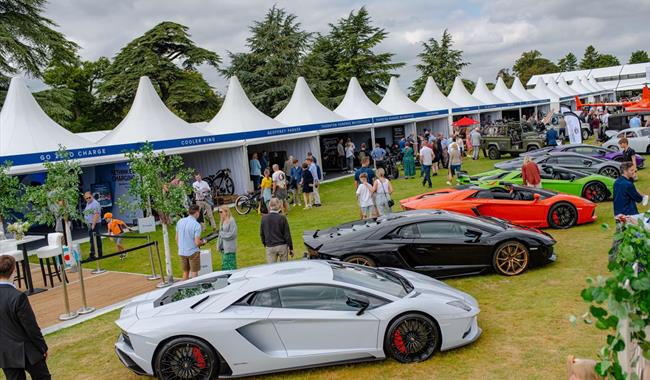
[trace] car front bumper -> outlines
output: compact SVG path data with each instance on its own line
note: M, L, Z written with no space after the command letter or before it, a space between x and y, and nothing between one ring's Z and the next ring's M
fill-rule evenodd
M116 354L121 363L127 368L138 375L150 376L154 376L151 366L151 361L137 355L133 349L125 340L121 333L115 345Z
M482 333L482 329L478 325L477 315L476 315L464 321L456 320L452 323L456 325L461 322L464 326L458 330L458 326L454 326L451 331L447 330L452 326L443 326L441 323L441 329L448 332L446 335L443 331L443 339L441 347L441 351L444 351L470 344L479 339Z

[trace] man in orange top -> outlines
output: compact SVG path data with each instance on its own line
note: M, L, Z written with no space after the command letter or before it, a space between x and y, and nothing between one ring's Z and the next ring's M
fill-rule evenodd
M117 236L113 239L119 252L126 250L122 244L122 238L118 236L123 233L131 230L124 221L117 219L113 218L112 213L108 212L103 216L107 223L107 227L110 235L114 235ZM126 253L119 256L122 260L126 257Z
M532 160L530 156L524 156L524 162L521 169L522 173L522 177L523 185L529 187L540 188L542 187L541 183L540 172L538 165Z

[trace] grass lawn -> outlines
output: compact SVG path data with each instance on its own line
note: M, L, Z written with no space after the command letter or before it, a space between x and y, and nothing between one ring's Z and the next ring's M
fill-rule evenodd
M482 310L478 320L484 334L477 342L466 347L435 355L431 360L413 365L402 365L390 359L382 362L294 372L264 377L268 379L335 379L364 378L387 379L398 378L474 379L478 378L511 379L560 379L566 376L565 361L568 354L584 357L594 357L605 336L594 327L581 324L574 326L567 321L570 314L583 314L587 307L579 296L587 277L605 273L612 232L601 227L602 222L612 222L612 202L605 202L597 207L598 222L565 230L549 230L557 240L558 262L532 270L511 279L493 274L448 280L447 283L476 297ZM48 336L50 351L49 364L55 379L133 379L138 378L122 367L113 351L113 344L119 332L113 322L119 316L117 311ZM322 228L358 218L358 210L355 203L352 178L322 185L323 207L309 210L292 209L289 217L298 259L303 251L301 236L303 230ZM264 262L264 251L259 238L259 216L255 214L236 216L239 232L238 266L243 267ZM146 252L135 252L123 262L116 258L104 261L102 265L111 270L147 273L151 270ZM420 181L399 179L394 184L396 200L423 192ZM491 169L494 162L483 158L479 161L465 160L464 169L472 173ZM641 180L636 184L642 192L650 192L647 169L640 172ZM434 188L445 187L445 176L434 177ZM180 275L180 267L174 251L174 275ZM215 269L220 268L220 261L213 251ZM110 252L114 251L113 242L104 242ZM160 231L155 237L160 239Z

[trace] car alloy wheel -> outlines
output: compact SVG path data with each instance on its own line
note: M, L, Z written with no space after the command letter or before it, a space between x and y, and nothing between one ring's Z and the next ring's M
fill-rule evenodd
M556 229L565 229L570 227L574 225L577 221L578 214L576 208L572 205L563 201L552 206L549 212L548 221L549 226Z
M178 338L166 343L159 353L157 363L157 374L161 380L212 379L217 372L215 368L217 361L213 350L202 341L197 338Z
M421 314L409 313L392 322L386 334L384 347L387 355L402 363L420 362L429 359L435 352L438 347L440 339L440 335L437 327L431 319Z
M613 178L618 178L619 174L619 171L615 168L610 166L606 166L599 171L599 174L602 175Z
M601 202L607 199L608 192L606 186L599 182L589 182L585 187L583 191L583 197L593 202Z
M586 140L588 139L590 135L588 131L583 129L582 132L582 140Z
M370 258L362 255L354 255L344 259L345 262L355 264L362 265L370 267L376 267L376 264L373 259Z
M495 252L493 263L497 272L503 275L510 276L518 275L527 269L529 262L529 255L528 250L522 243L515 241L509 241L500 245Z

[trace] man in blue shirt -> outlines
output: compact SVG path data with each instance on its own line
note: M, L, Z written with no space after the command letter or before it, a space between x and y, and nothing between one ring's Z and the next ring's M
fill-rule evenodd
M316 158L308 151L307 161L309 165L308 169L312 175L314 180L313 185L313 192L312 194L314 202L314 207L321 207L321 201L319 193L319 185L322 179L322 175L321 174L318 166L316 162Z
M617 217L620 215L629 216L639 214L636 204L643 201L644 196L637 191L633 182L636 176L636 169L631 162L625 162L621 164L621 174L615 181L613 189L613 204L614 216Z
M371 152L371 157L373 158L376 167L383 167L383 162L385 158L386 154L386 150L382 148L381 148L380 144L376 143L375 147Z
M363 165L358 169L356 170L354 178L355 178L355 189L359 186L360 180L360 176L362 173L366 173L368 177L368 183L374 183L375 174L373 170L369 167L370 161L369 157L365 156L361 163Z
M201 232L201 226L198 222L200 211L200 207L196 205L191 205L188 210L188 216L179 220L176 225L176 240L178 249L178 253L181 259L183 275L183 280L187 280L190 276L190 271L192 277L197 277L200 269L200 247L206 243L200 236Z
M90 192L85 192L84 197L86 204L84 211L84 219L87 225L90 242L90 259L96 259L96 254L101 258L103 254L102 249L101 236L93 236L100 233L98 228L101 218L101 204L96 200L94 198ZM95 252L95 244L97 250Z
M557 146L557 142L558 134L554 127L552 125L551 127L546 133L546 145L549 146Z
M640 128L641 126L641 120L639 115L637 114L629 120L629 127L632 128Z
M404 150L406 142L406 138L404 137L402 137L399 141L398 145L399 147L400 152Z

